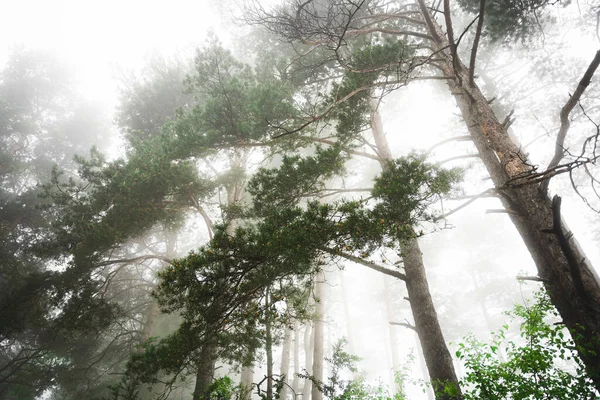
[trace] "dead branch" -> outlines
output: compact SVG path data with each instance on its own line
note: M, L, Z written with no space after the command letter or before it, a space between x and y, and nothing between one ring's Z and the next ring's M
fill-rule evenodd
M539 277L537 276L524 276L518 275L516 278L517 280L522 281L530 281L543 282L547 282L547 280Z
M416 327L408 322L389 322L390 325L402 326L406 328L410 329L416 332Z
M558 166L559 162L562 160L565 151L564 144L565 139L570 126L569 114L578 102L589 84L600 62L600 49L596 53L596 54L579 83L574 93L560 111L560 117L561 125L557 137L555 148L555 153L546 170L549 171ZM550 177L541 184L540 188L543 192L547 192L549 184Z
M484 21L485 5L485 0L480 0L480 6L478 19L478 23L474 40L471 51L471 54L469 70L469 84L471 88L475 87L474 76L476 61L477 52L482 30L483 25Z
M459 142L464 141L469 141L473 138L469 135L461 135L463 136L458 136L447 139L446 139L435 144L429 148L426 152L426 154L427 154L431 153L434 149L448 143L455 141Z
M480 195L472 196L472 198L461 205L448 212L437 218L435 219L438 220L444 219L464 208L481 198L486 197L491 193L495 192L495 191L496 190L493 188L486 190L479 194Z

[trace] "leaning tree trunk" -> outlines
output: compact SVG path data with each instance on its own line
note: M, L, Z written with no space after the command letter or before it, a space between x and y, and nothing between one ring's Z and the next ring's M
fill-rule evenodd
M315 286L316 315L316 319L314 322L313 362L312 375L317 382L324 382L324 329L325 307L326 288L325 275L322 271L317 276ZM312 400L323 400L323 394L318 386L313 384L312 387Z
M416 238L400 241L400 246L406 278L406 286L417 333L422 347L429 374L430 380L438 400L460 399L462 396L458 379L456 375L451 355L446 345L430 292L421 252ZM377 109L377 101L371 100L371 126L373 136L379 156L382 160L381 165L383 170L389 167L387 162L393 159L384 133L381 117Z
M499 122L485 97L476 84L469 85L469 71L456 55L454 59L448 48L448 41L437 22L432 19L423 0L417 0L433 38L436 57L442 59L441 65L445 75L453 78L447 80L451 92L455 98L470 135L511 219L516 227L537 266L538 274L567 327L571 332L580 356L596 388L600 390L600 306L600 284L595 271L574 239L563 238L562 232L565 227L554 224L552 203L547 194L535 184L527 184L527 176L535 172L522 150L511 140L503 124Z

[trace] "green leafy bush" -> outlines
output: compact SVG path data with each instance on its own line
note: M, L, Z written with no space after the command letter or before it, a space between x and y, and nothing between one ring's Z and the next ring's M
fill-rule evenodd
M479 400L484 399L595 399L599 398L590 378L586 374L584 365L578 356L575 345L569 333L561 322L557 322L558 313L545 292L538 292L535 296L536 303L528 306L518 305L509 315L520 322L520 336L525 340L523 345L507 339L508 325L503 326L494 336L490 343L484 343L471 336L467 337L465 343L460 344L456 356L465 363L467 373L461 384L467 391L465 399Z

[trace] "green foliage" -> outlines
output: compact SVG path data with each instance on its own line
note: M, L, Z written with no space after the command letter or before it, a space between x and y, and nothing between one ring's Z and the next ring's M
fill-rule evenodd
M569 4L571 0L495 0L486 2L484 25L486 33L492 41L502 41L510 43L516 40L527 40L537 31L542 29L540 23L550 18L548 14L544 12L547 7L559 4L565 6ZM473 13L479 13L480 4L480 0L458 0L460 6Z
M382 385L374 386L366 384L363 378L348 380L343 379L342 375L352 372L357 372L356 365L360 358L347 352L345 348L347 342L344 337L335 343L333 348L332 357L325 359L329 365L330 373L326 382L322 382L307 374L300 374L300 378L310 379L320 392L323 393L324 397L331 400L352 400L356 399L365 400L405 400L404 388L405 378L409 372L408 366L396 374L397 383L401 389L399 393L391 395L386 387Z
M236 389L231 378L225 375L224 377L216 379L209 387L207 391L208 393L205 397L206 400L231 400L236 393Z
M495 334L491 343L483 343L471 336L467 338L465 343L459 344L459 349L456 353L457 357L465 363L467 374L460 386L469 390L465 399L595 399L598 395L591 380L587 377L584 365L578 355L573 341L563 325L555 322L558 314L546 293L538 292L535 298L536 302L528 306L517 305L511 315L521 322L520 327L522 345L507 339L508 326L504 326ZM506 353L506 361L501 361L499 355L502 351Z
M413 51L404 41L387 39L382 42L360 46L353 50L352 56L345 67L347 69L341 81L333 84L330 96L325 103L335 103L349 96L346 100L339 104L332 115L337 121L336 129L340 140L345 141L354 138L356 134L362 132L368 124L367 116L370 109L369 102L371 98L371 93L375 88L371 86L381 77L388 77L404 80L407 76L407 72L402 69L403 62L412 56Z
M317 194L324 189L324 181L342 170L344 158L337 145L328 148L316 147L316 155L303 158L299 156L284 156L280 167L275 169L262 168L253 176L248 185L248 192L253 196L254 208L258 214L265 212L267 208L279 208L298 204L301 198Z
M381 176L376 179L372 193L373 197L380 201L376 207L376 211L383 218L393 221L400 221L408 224L424 220L434 220L435 216L428 211L430 205L442 195L449 193L452 189L462 178L462 171L456 168L448 170L429 163L425 162L425 156L413 153L406 157L400 158L389 162Z

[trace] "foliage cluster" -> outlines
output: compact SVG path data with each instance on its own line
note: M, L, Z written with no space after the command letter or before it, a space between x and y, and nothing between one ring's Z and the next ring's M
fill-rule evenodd
M521 344L507 338L508 326L504 326L495 334L491 343L483 343L472 336L459 345L456 356L465 363L467 373L463 381L464 387L470 389L464 398L469 399L597 399L598 394L582 363L570 334L561 323L557 321L558 314L545 292L537 292L535 298L535 302L530 305L517 305L511 314L514 319L520 321Z

